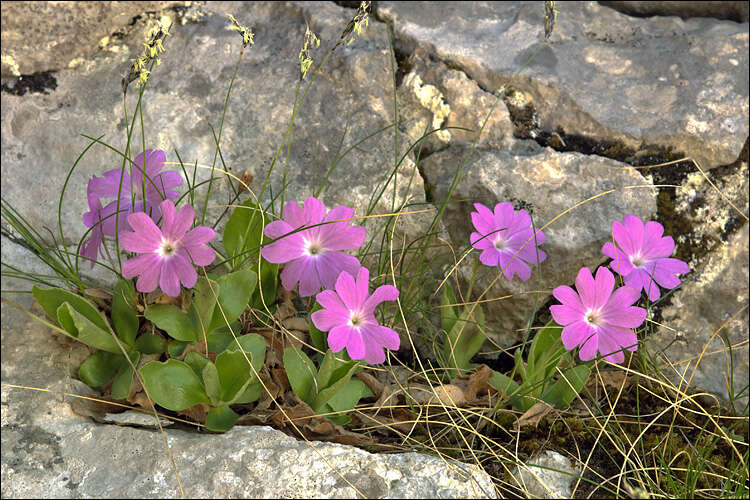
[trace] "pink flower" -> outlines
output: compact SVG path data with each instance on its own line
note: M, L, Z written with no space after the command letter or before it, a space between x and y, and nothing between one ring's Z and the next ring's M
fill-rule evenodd
M613 290L615 284L614 275L605 267L598 267L595 280L589 268L580 268L575 284L578 293L568 286L559 286L553 290L553 296L563 304L550 306L550 311L555 321L564 327L562 331L562 341L566 349L571 350L580 345L579 358L585 361L595 358L598 351L608 362L621 363L625 360L622 348L632 351L637 350L637 337L632 329L641 325L646 317L646 310L632 305L640 296L639 290L626 286Z
M149 216L142 212L128 215L128 222L134 231L125 230L120 232L119 239L121 245L125 250L144 254L125 261L122 266L122 275L127 278L139 276L136 287L140 292L152 292L158 285L165 294L176 298L180 292L180 282L187 288L192 288L197 282L197 273L194 266L207 266L215 259L215 251L206 244L216 236L211 228L201 226L187 232L193 222L195 214L193 207L185 204L176 214L172 200L164 200L159 207L163 218L160 230Z
M622 223L616 220L612 225L612 231L616 246L611 242L604 243L602 253L613 259L610 263L610 267L624 277L625 284L639 291L644 290L652 302L657 300L660 296L659 286L669 289L677 287L682 281L675 275L690 272L689 265L678 259L668 258L674 251L674 242L671 236L663 237L664 227L658 222L650 221L645 224L635 215L626 215Z
M133 200L135 207L134 212L145 211L155 219L159 219L158 206L164 199L177 199L178 192L171 189L182 184L182 178L177 172L169 171L161 172L166 159L165 151L148 149L134 158L132 168L132 180L129 172L131 169L127 168L123 171L118 168L105 172L103 177L94 176L90 182L90 191L93 195L103 198L117 198L119 191L121 199ZM145 204L144 201L144 183L145 185Z
M367 363L376 364L384 362L385 358L384 347L396 351L400 345L399 334L392 329L379 325L374 315L375 308L384 301L395 301L400 293L394 286L384 285L377 288L371 296L369 292L369 270L361 266L356 279L348 272L341 272L335 284L335 290L324 290L317 295L316 300L325 308L314 312L311 317L314 324L320 331L329 331L328 344L333 352L339 352L346 347L349 357L354 360L364 359Z
M106 207L102 207L101 200L91 192L91 185L89 182L88 197L89 212L84 213L82 217L84 224L88 227L92 228L90 236L82 246L81 251L81 256L91 261L91 268L93 268L98 256L101 252L101 247L104 236L114 236L116 223L115 218L115 209L116 201L109 203ZM120 207L120 221L119 225L121 229L128 227L125 217L129 209L126 200L121 200Z
M515 213L511 203L503 202L496 205L493 212L480 203L473 204L477 212L471 212L472 222L478 232L473 232L470 236L470 240L473 247L482 251L479 258L482 263L488 266L500 266L508 280L512 280L516 273L523 281L527 281L531 275L530 263L543 262L546 258L546 253L536 247L545 242L547 238L541 230L537 230L535 237L531 222L531 218L527 211L522 209Z
M261 253L266 260L276 264L287 263L281 274L282 285L288 290L292 290L298 282L300 296L311 296L322 288L332 288L339 274L344 270L353 276L361 266L359 260L343 251L359 248L364 242L366 235L365 227L358 226L349 226L349 220L354 214L353 209L343 206L338 206L326 214L326 206L315 197L307 197L304 203L304 210L294 201L289 202L284 206L282 219L268 224L264 230L265 235L278 240L262 248ZM290 234L296 229L332 221L340 221L309 228Z

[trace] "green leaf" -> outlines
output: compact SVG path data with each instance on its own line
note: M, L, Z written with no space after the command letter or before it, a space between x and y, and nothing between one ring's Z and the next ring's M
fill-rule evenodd
M511 404L518 409L525 411L534 404L534 400L528 397L519 395L521 386L513 380L501 373L493 371L493 375L489 380L489 384L495 389L503 395L509 396Z
M309 321L309 332L311 339L313 345L318 349L324 353L328 348L327 343L327 332L323 332L318 329L314 324L311 318ZM312 314L317 311L323 309L323 306L316 302L309 316L312 317Z
M278 284L278 273L279 265L271 263L261 258L260 269L260 278L258 286L262 292L263 302L261 299L261 294L256 292L252 294L250 305L256 309L264 310L263 301L269 307L275 302ZM253 264L252 269L258 268Z
M173 411L180 411L199 403L209 403L209 399L201 381L189 365L179 360L171 359L164 362L152 361L143 366L139 370L149 394L158 405Z
M352 376L359 367L358 362L349 362L334 371L327 387L323 388L319 386L319 390L317 395L310 406L317 413L333 397L348 384Z
M175 358L180 357L183 353L185 349L191 343L178 341L173 339L169 339L167 346L167 351L170 358Z
M185 355L184 359L184 363L189 366L198 377L202 377L202 373L203 369L210 361L207 357L200 353L196 351L190 351Z
M260 370L265 360L266 343L262 336L258 334L248 334L237 337L237 341L230 343L226 350L231 352L238 351L240 346L247 353L252 354L252 364L256 371Z
M124 357L123 358L120 367L111 387L111 394L114 399L125 399L129 396L133 381L134 373L133 369ZM131 356L131 360L136 367L141 357L139 352L134 352Z
M115 286L111 313L112 323L120 339L130 347L134 344L139 325L139 321L136 311L136 296L132 281L127 279L120 279Z
M137 350L144 354L160 354L164 352L166 347L166 340L160 334L143 333L135 340L135 346Z
M205 425L207 429L217 432L226 432L232 428L239 417L239 415L225 405L213 408L207 413Z
M317 393L315 382L316 369L310 358L299 349L292 347L284 348L283 358L284 368L293 391L301 400L310 404Z
M236 333L241 330L240 322L236 321L231 324L231 329L225 325L210 332L207 336L208 350L211 352L220 353L224 351L230 344L234 342L234 336L232 335L232 331Z
M121 360L124 363L124 356L106 352L97 352L85 360L81 365L78 371L79 378L85 383L91 387L97 388L103 386L113 378L119 368Z
M234 209L225 227L223 235L223 244L233 269L237 269L246 258L256 262L264 239L263 232L263 218L260 212L261 208L250 198ZM241 257L234 258L242 253Z
M362 397L370 397L374 395L370 388L363 382L358 379L350 379L346 385L337 393L329 399L326 405L332 411L345 411L354 408ZM328 417L340 425L346 424L351 419L345 415L333 415Z
M217 368L213 363L209 362L203 368L201 375L206 392L212 404L218 404L221 396L221 386Z
M547 325L536 333L530 347L528 358L528 368L529 372L534 372L539 365L543 372L547 365L552 364L553 370L562 353L556 356L559 351L557 344L561 344L561 327L556 325L554 321L550 321Z
M203 382L204 387L212 405L220 404L220 383L217 369L215 365L206 357L202 354L196 351L191 351L185 356L184 361Z
M246 399L252 395L247 392L249 386L258 381L256 373L260 371L265 360L266 345L264 340L259 334L250 334L241 336L222 353L217 357L216 362L221 388L221 400L228 404L236 402L240 398ZM251 360L252 368L248 363L248 359Z
M116 354L122 354L122 351L114 338L114 334L109 331L100 328L85 316L72 307L70 303L64 302L59 307L56 315L60 323L66 331L70 332L75 339L85 344L98 349Z
M56 319L59 307L65 302L69 303L73 308L95 325L105 331L109 330L109 326L106 320L99 310L87 300L75 294L60 288L52 288L44 289L40 288L35 285L32 289L32 295L39 303L50 318Z
M329 348L325 353L318 372L316 376L316 384L319 391L333 384L346 374L353 365L358 364L354 361L350 360L343 350L335 355Z
M198 338L194 326L187 314L182 312L178 307L170 304L154 304L147 307L145 311L145 317L176 340L192 343L197 342Z
M569 406L576 396L584 387L592 371L588 365L577 365L563 372L564 378L562 376L543 393L541 399L559 409L564 409Z
M450 368L448 372L451 379L463 371L471 370L472 366L470 359L478 352L485 340L483 332L484 324L484 314L481 306L467 305L456 320L448 334L444 347L444 352Z
M251 296L257 285L257 275L249 269L244 269L222 276L217 279L219 286L219 306L214 309L213 316L208 331L211 331L221 326L229 324L238 318L248 305Z
M446 282L443 288L443 293L441 299L441 327L447 333L452 330L458 318L457 306L447 306L450 304L456 304L456 298L453 290L450 284Z
M211 321L220 291L220 285L214 280L200 277L197 282L193 290L193 296L188 312L193 323L197 338L201 340L210 333L209 325Z
M236 398L242 395L247 388L251 381L255 378L253 370L248 363L244 353L240 350L230 351L228 350L217 356L215 364L217 369L221 387L220 400L228 404L232 403ZM247 352L247 357L252 359L252 354Z
M263 387L258 380L251 380L250 383L245 390L241 395L235 398L232 404L244 404L254 402L259 399L263 392Z

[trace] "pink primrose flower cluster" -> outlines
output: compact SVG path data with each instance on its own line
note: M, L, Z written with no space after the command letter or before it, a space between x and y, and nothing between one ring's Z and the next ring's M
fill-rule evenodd
M553 291L553 296L562 303L551 306L550 311L555 321L564 327L561 334L564 347L569 350L579 348L579 359L586 361L593 359L599 354L606 360L615 363L622 363L625 358L623 350L637 351L637 338L633 329L639 327L646 318L647 310L633 305L644 291L651 302L660 298L660 288L673 289L681 283L677 275L689 272L689 266L683 261L670 257L675 249L673 238L663 236L664 228L660 223L651 220L645 224L635 215L626 215L622 222L615 220L612 226L613 242L606 242L602 249L603 254L613 259L608 265L624 279L624 286L616 288L615 277L608 268L598 267L595 278L587 267L581 268L575 281L575 290L568 286L558 286ZM477 211L470 214L476 231L469 236L472 246L481 252L479 259L485 265L499 267L507 279L511 280L517 275L525 282L531 277L530 264L541 263L547 255L536 247L547 240L542 231L533 229L527 210L514 211L512 203L497 203L493 211L478 202L474 206Z
M284 205L281 219L266 224L263 233L273 241L261 248L261 254L268 262L285 265L281 273L281 285L289 291L298 286L300 296L315 296L322 309L312 312L311 319L317 328L328 333L328 345L334 353L345 349L351 358L373 364L385 362L385 349L397 350L401 343L397 332L378 323L374 309L383 302L397 300L400 292L392 285L383 285L369 293L369 270L347 251L356 250L365 242L366 228L351 224L355 211L342 205L328 211L322 202L313 196L306 198L302 208L293 200ZM182 286L190 289L197 283L196 267L212 264L217 254L208 244L216 233L205 225L192 228L196 212L188 203L177 210L174 204L182 178L176 172L162 171L166 158L164 151L148 150L135 157L131 171L115 169L90 180L87 189L89 211L82 215L84 224L92 230L80 253L93 264L102 252L104 237L113 237L119 229L119 243L124 250L140 254L122 263L122 276L137 279L136 289L149 293L159 287L167 296L178 297ZM549 307L553 317L562 327L562 343L568 351L579 347L579 357L585 361L601 356L612 363L624 362L623 350L636 351L638 342L635 330L646 318L646 309L635 306L643 290L651 302L660 298L660 288L673 289L681 283L677 275L689 272L687 263L671 257L675 247L672 237L663 236L664 226L652 220L644 224L637 216L626 215L622 222L615 220L612 226L613 241L605 243L601 251L613 260L608 264L625 282L618 289L612 271L600 266L594 275L587 267L579 269L574 288L558 285L552 294L561 303ZM510 202L502 202L491 209L476 202L471 217L475 231L469 236L472 247L480 251L480 263L498 268L509 281L517 277L526 282L532 275L532 265L546 261L547 254L538 247L546 242L544 231L534 228L528 211L516 210ZM104 205L101 200L115 198Z

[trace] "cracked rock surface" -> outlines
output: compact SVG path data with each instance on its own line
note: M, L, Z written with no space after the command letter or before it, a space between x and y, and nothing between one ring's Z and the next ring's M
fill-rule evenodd
M631 17L594 2L562 2L550 43L542 44L544 13L542 2L379 2L368 28L352 45L339 47L310 91L295 123L291 148L280 155L263 200L270 200L286 182L286 199L302 200L324 182L323 202L352 206L358 215L390 213L392 207L435 208L445 197L459 164L466 163L440 229L457 250L467 247L472 204L508 201L532 211L536 225L548 224L540 296L535 277L527 283L498 279L485 298L517 294L512 300L487 303L488 334L493 342L504 347L517 341L537 298L542 306L553 286L572 283L579 267L604 264L600 245L609 238L612 220L629 213L663 222L695 270L664 305L664 320L681 333L659 331L650 344L667 366L693 369L694 355L747 301L747 169L748 107L748 24L710 18ZM148 21L167 15L175 21L160 67L152 73L143 112L150 147L164 149L172 162L177 150L191 173L193 161L210 167L216 150L211 127L218 133L222 107L239 52L238 35L227 27L225 11L253 27L256 44L244 52L221 135L222 157L215 162L239 177L247 169L258 193L290 119L298 77L297 58L306 22L324 41L312 57L318 62L354 13L331 2L193 2L185 9L182 2L122 2L102 7L3 3L2 129L2 194L34 227L56 229L59 191L74 162L89 142L82 133L125 148L120 80L141 48ZM49 394L3 387L3 496L175 496L176 486L160 436L152 430L99 424L71 413L69 403ZM351 496L355 492L305 444L266 428L239 428L222 437L167 430L188 494L195 496ZM314 443L367 496L494 496L488 477L421 455L372 455L347 447ZM87 351L79 345L63 344L17 311L2 304L2 382L75 393L89 390L73 377ZM61 209L68 249L85 233L80 217L86 210L86 180L122 164L115 153L95 144L72 173ZM729 371L720 334L712 339L692 384L726 398L729 372L740 388L748 384L746 349L736 353L734 371ZM396 187L389 178L394 166L394 93L387 30L392 29L397 66L400 163ZM400 217L394 241L412 240L425 232L433 213ZM3 235L2 261L39 272L34 256ZM721 197L692 165L641 171L630 167L675 159L685 155L695 158L722 192ZM732 344L747 347L747 307L722 329ZM219 213L230 198L226 180L220 176L214 182L208 211ZM32 39L24 23L5 23L23 10L44 26ZM411 151L408 146L433 126L447 127ZM367 235L379 241L381 224L370 218ZM222 471L201 485L198 467ZM496 276L486 271L474 290L484 290ZM609 190L607 194L550 221L576 204ZM512 89L499 103L495 93L509 81ZM475 151L470 144L492 109ZM94 270L93 279L106 284L112 275ZM3 277L3 289L29 287ZM128 112L135 110L135 86L128 93ZM209 179L209 169L198 167L197 182ZM28 295L8 297L28 308ZM466 280L470 266L458 269Z

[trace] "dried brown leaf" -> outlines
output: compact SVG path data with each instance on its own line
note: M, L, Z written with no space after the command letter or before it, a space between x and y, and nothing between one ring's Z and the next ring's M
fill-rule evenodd
M526 411L514 424L514 429L517 430L523 427L532 425L536 428L542 418L555 411L554 407L543 401L539 401Z

